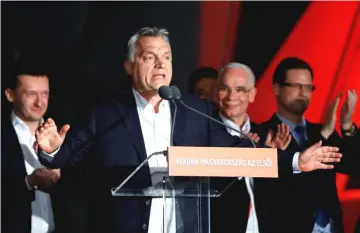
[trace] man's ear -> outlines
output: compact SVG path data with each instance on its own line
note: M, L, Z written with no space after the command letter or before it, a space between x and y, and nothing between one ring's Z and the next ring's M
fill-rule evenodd
M127 74L131 76L132 76L132 64L133 64L130 60L126 60L124 63L124 67Z
M252 103L254 102L256 96L257 90L255 86L250 92L249 95L250 93L249 98L249 102Z
M5 95L8 101L12 103L14 102L14 95L15 97L13 90L12 90L9 88L8 87L5 91Z
M275 96L279 95L280 91L280 85L278 83L274 83L273 85L273 89Z

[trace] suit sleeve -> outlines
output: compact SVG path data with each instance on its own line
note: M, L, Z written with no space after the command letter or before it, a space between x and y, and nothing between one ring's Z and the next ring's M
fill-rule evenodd
M230 135L227 131L225 127L217 123L213 122L209 120L210 138L210 145L216 147L242 147L253 148L253 145L249 139L243 137L239 138L240 137ZM292 163L294 155L295 154L291 152L279 150L277 151L278 157L278 164L279 176L289 175L293 175L293 167ZM219 120L220 120L219 116L215 112L215 111L211 109L210 105L208 105L208 114ZM255 144L257 148L270 148L264 145Z
M341 163L339 167L339 171L343 173L352 174L356 173L360 175L359 165L360 167L360 132L358 129L357 132L354 136L348 136L344 135L340 143L340 151L343 155L343 157Z
M51 168L62 168L66 166L72 166L77 163L83 160L84 156L88 151L90 147L94 144L100 135L96 135L96 127L94 113L92 113L88 119L88 120L83 123L80 123L78 127L74 129L70 129L69 133L66 136L64 142L61 146L56 153L49 155L41 151L38 152L40 162L45 166Z

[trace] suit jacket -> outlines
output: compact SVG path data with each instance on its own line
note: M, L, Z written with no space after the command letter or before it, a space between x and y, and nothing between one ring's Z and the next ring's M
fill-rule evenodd
M360 138L360 131L358 128L357 131L355 135L353 136L348 136L344 135L341 144L340 150L341 152L344 156L342 160L346 164L349 169L349 173L354 176L359 177L360 173L359 165L360 163L360 144L359 146Z
M138 197L130 198L111 197L110 189L119 185L130 173L137 166L147 157L135 100L132 92L124 95L119 102L106 105L95 109L83 125L69 132L64 143L53 159L43 155L42 162L51 167L61 167L67 164L84 159L84 152L91 151L92 155L88 157L91 171L93 184L89 193L93 194L92 214L94 218L90 221L95 225L90 228L97 232L108 232L131 233L147 232L147 227L149 219L151 199ZM173 140L174 146L209 146L228 147L232 146L251 147L250 142L228 134L224 127L208 120L202 116L191 111L179 104L178 107ZM185 224L184 232L194 232L196 225L196 213L194 209L195 203L188 198L179 204L182 219ZM142 188L151 185L149 166L143 166L124 188ZM183 101L192 107L211 116L213 111L208 102L192 97L184 96ZM279 152L279 160L281 172L285 174L292 174L292 156L284 152ZM174 105L171 103L171 114L174 115ZM210 223L202 222L206 225Z
M212 226L211 228L213 233L233 233L246 232L249 214L250 198L248 191L246 187L245 179L241 179L232 184L223 195L218 198L212 198L211 217L212 221L211 222ZM262 132L262 126L253 122L250 122L251 126L250 132L255 132L259 133ZM256 204L256 198L255 201Z
M2 217L1 232L8 233L31 233L31 217L32 213L31 206L31 202L35 200L35 194L33 190L29 191L25 182L26 171L23 154L14 128L9 117L2 119L2 130L1 162L2 200ZM56 209L61 205L56 197L56 187L50 191L52 204L52 208L54 212L54 219L56 227L60 227L56 213Z
M265 233L286 233L290 232L295 233L311 233L314 226L315 218L315 214L318 209L322 209L332 218L336 233L343 233L342 214L336 188L336 171L345 171L341 164L336 164L336 169L332 170L318 170L308 173L301 173L286 177L279 177L279 179L256 179L255 184L255 196L260 232ZM320 135L321 125L312 123L307 121L306 127L308 138L308 142L301 147L297 144L296 140L292 139L286 151L301 151L320 140L322 140L324 145L340 146L340 139L336 131L326 140ZM263 123L264 131L262 138L266 138L266 134L271 128L276 133L276 126L281 123L280 119L274 114L269 120Z

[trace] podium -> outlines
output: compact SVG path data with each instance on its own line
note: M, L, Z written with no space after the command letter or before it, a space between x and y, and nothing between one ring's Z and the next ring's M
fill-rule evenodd
M162 213L162 222L157 224L162 224L161 233L211 233L211 204L213 200L218 198L240 179L238 177L278 177L277 160L277 150L269 148L235 148L213 147L179 147L170 147L165 151L157 152L152 154L134 169L118 186L111 189L111 194L116 198L123 198L127 197L152 199L152 205L156 202ZM167 163L167 168L158 174L161 178L158 182L143 186L139 186L137 181L132 182L132 178L142 171L146 170L150 171L148 162L155 156L165 156ZM171 232L169 228L173 229Z

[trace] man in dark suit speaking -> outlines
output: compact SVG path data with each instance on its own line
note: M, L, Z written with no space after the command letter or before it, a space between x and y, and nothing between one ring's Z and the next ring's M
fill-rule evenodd
M166 150L169 145L180 146L249 147L253 145L247 140L229 135L224 127L210 121L180 105L178 107L173 137L171 141L171 120L174 113L174 106L168 101L162 99L158 94L158 89L162 86L170 84L172 77L172 53L167 30L147 27L142 29L132 36L128 43L128 58L124 64L126 71L132 78L132 86L117 103L111 104L94 110L88 119L84 121L84 126L71 130L64 143L65 135L71 126L65 124L58 133L55 123L52 119L48 119L38 131L36 135L43 163L50 167L61 167L69 163L83 159L86 151L91 152L90 164L92 172L96 177L93 182L92 192L97 194L93 198L95 205L92 214L97 216L92 220L94 232L110 232L133 233L146 232L150 233L169 232L196 232L193 225L187 223L192 213L188 210L179 218L174 218L176 210L180 204L169 204L171 208L166 217L165 227L162 218L163 209L160 198L147 199L143 198L118 198L110 196L110 189L120 183L138 165L151 154L157 151ZM337 153L338 148L330 147L322 147L320 142L300 153L291 154L278 151L280 173L286 175L295 172L306 172L318 169L330 169L334 167L325 163L340 161L341 154ZM129 188L149 186L162 180L162 172L166 172L167 164L166 159L162 156L150 158L148 165L134 176L129 183ZM211 115L213 111L210 104L206 101L193 97L182 97L183 101L204 114ZM92 145L88 147L90 140Z

